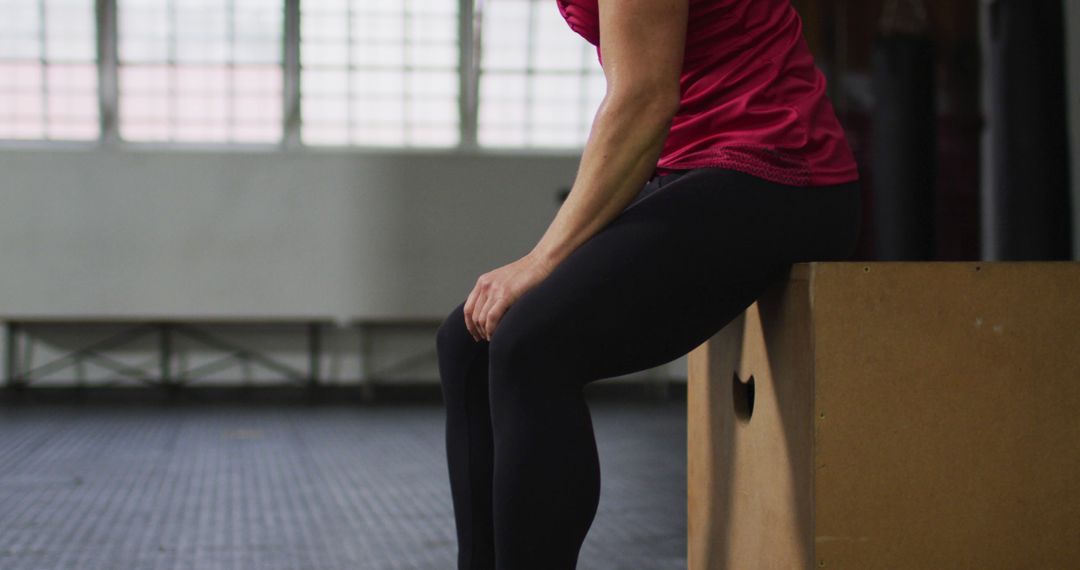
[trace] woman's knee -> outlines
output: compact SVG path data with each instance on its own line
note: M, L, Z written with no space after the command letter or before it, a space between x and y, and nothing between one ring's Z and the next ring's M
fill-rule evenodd
M450 385L464 382L466 372L465 367L483 347L480 342L474 340L465 325L463 311L464 303L460 303L443 321L436 333L436 349L441 380L444 385Z
M440 358L445 354L452 352L457 352L461 350L466 340L473 343L473 340L465 325L463 311L464 303L461 303L454 309L444 319L437 330L436 337L436 348Z
M501 393L556 389L573 375L572 354L564 342L570 338L570 332L559 334L550 318L529 318L523 313L516 313L513 318L506 318L496 327L489 345L490 381L492 392Z

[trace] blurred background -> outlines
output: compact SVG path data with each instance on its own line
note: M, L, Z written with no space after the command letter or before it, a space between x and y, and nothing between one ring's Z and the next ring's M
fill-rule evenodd
M605 83L595 48L571 31L551 0L0 0L0 308L4 370L0 424L0 568L219 568L450 568L456 549L445 464L434 334L443 317L467 296L477 276L527 253L541 236L571 185ZM1076 260L1080 247L1080 179L1071 172L1080 152L1080 0L792 0L861 170L865 211L858 260ZM582 568L685 568L685 357L661 367L588 385L605 475L601 509L582 555Z

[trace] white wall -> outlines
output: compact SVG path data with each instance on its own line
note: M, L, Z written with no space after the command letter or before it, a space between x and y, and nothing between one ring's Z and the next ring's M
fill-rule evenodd
M556 191L573 183L578 156L499 157L440 153L359 154L352 152L215 152L95 149L91 150L0 150L0 319L14 315L219 314L265 316L316 314L338 317L426 317L444 314L463 298L478 274L518 258L534 245L557 210Z
M558 209L557 191L572 185L580 154L385 152L309 149L296 152L159 150L98 147L91 149L0 149L0 320L30 315L123 317L132 315L274 317L321 315L342 320L354 317L412 317L440 319L465 298L479 274L516 259L535 244ZM374 339L374 369L412 358L416 362L394 374L400 379L438 380L431 327L381 334ZM208 330L305 369L303 328L212 328ZM116 332L102 328L39 328L38 340L20 347L31 365L39 365ZM345 328L326 331L322 366L326 383L348 382L360 375L357 331ZM156 339L144 338L112 356L155 373ZM230 367L197 382L278 381L281 377L269 369ZM38 380L36 385L65 384L78 375L90 385L113 377L109 371L91 364L79 370L66 369ZM222 356L191 344L176 347L180 361L196 365ZM685 377L685 358L633 377Z

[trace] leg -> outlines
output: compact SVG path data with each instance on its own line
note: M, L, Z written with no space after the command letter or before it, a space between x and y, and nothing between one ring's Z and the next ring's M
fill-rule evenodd
M489 407L488 374L488 341L473 341L465 326L462 302L452 311L439 328L436 339L441 381L446 412L446 451L458 541L458 567L462 570L490 569L495 567L492 510L493 458L493 440ZM645 185L630 205L635 204L655 191L658 185L650 183Z
M465 327L462 302L450 314L439 328L436 338L439 369L446 412L445 441L458 544L458 569L463 570L490 570L495 569L491 493L493 452L488 393L488 341L475 342Z
M678 179L629 208L565 259L548 278L526 293L505 313L490 342L488 375L494 442L493 518L497 568L504 570L572 570L595 513L600 493L599 465L590 416L581 389L587 382L649 368L680 357L718 331L787 273L793 260L806 256L843 256L853 229L850 211L852 191L795 188L776 185L720 169L698 169ZM821 208L835 195L844 208ZM816 207L820 217L807 215Z

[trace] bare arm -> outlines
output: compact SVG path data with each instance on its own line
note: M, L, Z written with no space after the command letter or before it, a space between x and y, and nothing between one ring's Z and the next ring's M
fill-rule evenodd
M687 24L688 0L599 0L601 47L607 91L594 119L573 187L552 223L530 254L551 266L556 265L619 214L640 190L653 171L680 100L680 80Z
M525 292L543 280L562 260L620 213L641 188L653 170L680 100L680 82L687 23L688 0L599 0L601 42L607 91L595 117L574 184L567 199L534 249L520 259L480 276L464 304L464 323L474 339L491 339L493 332L508 308Z

